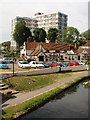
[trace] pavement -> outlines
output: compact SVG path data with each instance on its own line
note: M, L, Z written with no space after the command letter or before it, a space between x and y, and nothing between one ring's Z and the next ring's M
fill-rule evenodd
M75 79L76 78L86 75L90 74L87 72L89 71L83 71L85 72L81 72L74 75L70 77L66 78L63 79L57 82L43 88L33 91L20 93L14 95L9 99L3 103L2 102L1 108L2 106L2 109L12 106L19 104L27 100L32 99L32 98L40 95L46 92L58 87L65 84L66 83Z

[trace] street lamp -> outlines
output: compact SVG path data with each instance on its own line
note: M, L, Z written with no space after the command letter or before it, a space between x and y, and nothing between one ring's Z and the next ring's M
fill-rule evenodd
M13 60L13 77L14 75L14 53L16 53L16 51L14 51L12 52Z
M13 53L13 77L14 75L14 51Z

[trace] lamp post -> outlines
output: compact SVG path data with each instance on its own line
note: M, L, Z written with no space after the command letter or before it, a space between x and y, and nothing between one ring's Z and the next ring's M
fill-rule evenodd
M13 58L13 77L14 75L14 55L15 51L12 52Z
M13 53L13 77L14 75L14 51Z

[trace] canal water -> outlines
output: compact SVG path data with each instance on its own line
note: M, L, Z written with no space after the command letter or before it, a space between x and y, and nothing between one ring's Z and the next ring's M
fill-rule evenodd
M30 113L28 113L20 118L18 119L20 120L25 119L29 119L31 120L33 117L33 119L40 118L88 118L88 90L90 90L90 88L86 88L81 84L83 83L79 83L79 84L72 87L67 90L61 94L57 95L54 99L45 104L41 107L34 111Z

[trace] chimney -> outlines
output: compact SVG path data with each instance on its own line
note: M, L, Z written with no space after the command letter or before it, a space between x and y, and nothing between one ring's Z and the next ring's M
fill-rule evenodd
M27 38L27 42L33 42L33 40L31 36L30 36Z
M55 43L58 43L58 40L55 40Z
M75 49L77 49L77 43L75 43Z

